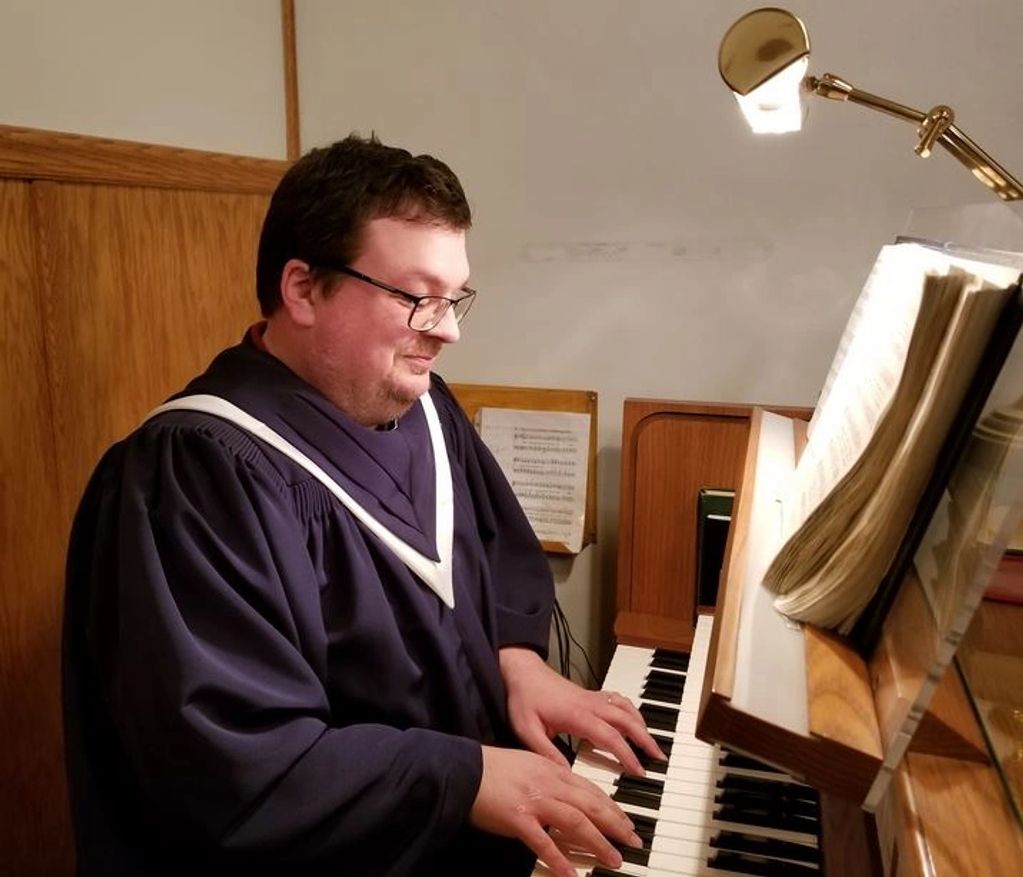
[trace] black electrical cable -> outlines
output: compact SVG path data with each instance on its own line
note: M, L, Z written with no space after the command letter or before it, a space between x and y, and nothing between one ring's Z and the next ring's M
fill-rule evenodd
M585 649L572 634L568 620L557 599L554 601L554 623L559 649L559 662L562 675L569 679L571 668L571 645L574 644L582 654L587 668L594 685L599 686L600 681L594 669L589 656Z

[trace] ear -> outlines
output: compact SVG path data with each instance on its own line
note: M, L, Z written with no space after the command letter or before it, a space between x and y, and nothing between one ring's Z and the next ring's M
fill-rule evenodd
M291 259L284 266L281 273L280 290L283 307L294 324L301 327L311 327L315 321L314 297L315 283L309 266L306 262L296 259Z

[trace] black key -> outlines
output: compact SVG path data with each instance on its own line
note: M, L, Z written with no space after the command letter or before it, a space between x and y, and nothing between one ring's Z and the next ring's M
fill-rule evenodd
M624 861L643 866L645 867L648 863L650 852L649 848L637 848L615 842L611 843L620 853Z
M652 793L663 794L664 788L664 781L655 778L625 774L621 774L615 779L615 784L620 787L641 789Z
M724 790L736 790L775 796L789 800L801 800L817 804L819 800L819 793L811 787L791 782L769 780L732 774L727 774L716 781L717 788Z
M668 683L662 683L655 680L647 680L642 687L641 697L653 697L655 692L675 699L677 703L681 698L684 692L684 686L675 685Z
M690 653L679 650L658 647L654 649L652 664L653 665L657 662L671 662L683 665L688 668L690 657Z
M621 803L625 803L658 811L660 802L660 795L644 790L631 788L616 788L610 797L615 801Z
M679 689L648 684L641 691L640 697L644 699L660 701L669 703L680 704L684 693Z
M805 818L816 823L819 818L819 808L815 802L798 799L789 799L784 797L741 790L727 790L716 793L715 802L721 804L733 805L738 808L761 809L768 809L780 814Z
M682 652L667 649L657 648L654 652L649 666L661 668L687 671L689 666L689 654Z
M646 682L652 682L669 685L673 684L677 685L681 688L684 688L686 682L687 676L672 672L667 672L655 669L649 671L644 680Z
M820 871L816 868L806 865L774 860L750 854L725 851L719 851L707 859L708 866L713 869L727 870L764 877L820 877Z
M671 738L656 734L650 734L661 750L665 757L670 757L673 741Z
M663 774L666 773L667 765L667 761L654 758L638 748L635 744L629 741L630 747L644 769L648 772Z
M685 689L685 683L687 677L675 674L666 674L669 678L662 678L657 675L649 674L644 680L644 686L649 687L680 692Z
M815 864L820 864L820 850L813 846L756 835L724 830L715 833L709 840L709 845L714 848L739 852L744 852L767 857L788 859Z
M723 767L758 770L775 773L781 773L778 769L766 763L754 758L723 749L723 753L719 760L719 764Z
M629 818L633 824L635 833L640 837L644 844L644 847L649 848L655 833L657 821L655 818L649 816L637 814L628 814Z
M771 806L737 806L733 804L720 804L715 807L714 816L721 821L801 832L811 835L817 835L817 823L815 819L796 814L784 813Z
M641 805L650 809L658 810L663 792L663 782L652 778L634 776L623 774L615 780L615 793L611 796L614 800Z
M659 730L674 731L678 721L678 710L650 704L642 704L639 708L647 727Z
M607 869L601 866L596 866L590 873L590 877L621 877L621 872Z
M663 774L666 773L667 765L667 758L670 756L672 739L656 734L651 735L665 757L665 760L660 760L648 755L638 747L635 743L629 741L630 747L640 762L645 771Z

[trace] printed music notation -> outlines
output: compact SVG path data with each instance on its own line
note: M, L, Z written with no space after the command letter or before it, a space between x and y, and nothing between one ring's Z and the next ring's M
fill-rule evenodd
M562 544L573 553L582 549L586 500L590 415L585 413L538 411L482 407L477 414L477 427L482 438L499 463L538 538L542 541Z

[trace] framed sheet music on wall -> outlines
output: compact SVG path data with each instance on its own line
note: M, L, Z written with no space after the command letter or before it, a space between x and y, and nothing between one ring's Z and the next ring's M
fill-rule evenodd
M575 554L596 540L596 455L597 395L595 391L552 388L530 388L456 383L448 385L501 466L545 550L550 553Z

